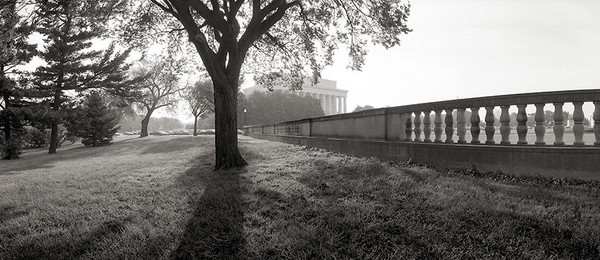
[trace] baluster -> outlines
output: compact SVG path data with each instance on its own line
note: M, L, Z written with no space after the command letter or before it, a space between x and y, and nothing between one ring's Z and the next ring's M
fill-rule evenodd
M494 138L495 130L494 121L495 123L495 118L493 112L494 107L485 107L486 111L485 121L486 123L485 131L486 135L486 144L495 144Z
M434 130L435 138L434 142L439 143L441 143L442 142L441 137L443 131L442 124L441 114L442 110L436 110L435 113L434 123L435 125Z
M405 131L406 133L406 137L405 141L412 141L412 113L408 113L407 116L406 123L406 127Z
M595 141L594 145L600 146L600 101L596 101L594 102L595 108L595 110L593 114L594 126Z
M574 145L578 146L582 146L586 143L583 142L584 126L583 127L584 116L583 109L582 111L583 102L577 101L578 102L573 102L574 107L573 120L574 121L573 130L575 137Z
M422 131L421 124L421 112L419 111L420 112L415 112L414 125L414 129L415 137L414 141L416 142L420 142L421 140L421 135Z
M478 144L480 143L479 138L480 132L481 130L479 126L480 123L479 108L471 108L472 113L470 118L471 126L470 132L471 132L472 139L471 143L474 144Z
M401 114L399 114L399 122L398 137L400 141L405 141L406 139L406 122L407 114L405 113Z
M535 131L537 139L535 143L537 145L545 145L544 137L545 135L546 128L544 124L545 122L544 104L538 104L535 104L536 108L535 121L536 125L535 127Z
M526 126L528 117L527 119L526 109L527 105L523 105L517 105L518 110L517 115L517 124L518 122L517 128L518 140L517 144L523 145L528 143L526 139L527 133L528 132L527 125Z
M554 129L555 140L554 145L564 145L563 137L564 133L565 130L563 120L564 122L563 108L563 104L565 103L560 102L558 103L553 103L555 107L554 115L553 120L554 118L554 124L553 131Z
M446 126L445 128L446 138L445 142L448 143L453 143L453 134L454 130L453 125L453 114L452 116L453 109L445 109L446 113L445 122Z
M510 137L510 116L508 110L511 106L501 106L501 110L502 110L500 118L500 122L501 124L500 129L502 140L501 139L501 144L510 144L509 135Z
M430 135L431 137L431 120L430 115L431 111L424 111L424 116L423 120L424 126L424 142L431 142Z
M466 108L461 108L457 109L457 127L458 139L458 143L464 144L466 141L465 136L467 131L466 128L465 109Z

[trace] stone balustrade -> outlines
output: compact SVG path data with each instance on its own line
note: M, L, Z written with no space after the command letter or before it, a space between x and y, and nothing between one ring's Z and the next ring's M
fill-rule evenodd
M473 144L528 145L528 144L541 146L548 145L560 146L567 145L581 146L586 145L600 145L600 90L580 90L578 91L562 91L508 95L466 99L427 103L405 106L386 108L388 114L397 114L407 122L398 129L400 135L397 139L401 140L419 142L453 143L464 144L468 143ZM584 102L593 102L595 109L593 116L595 142L586 144L583 140L585 116L582 109ZM565 119L563 113L563 107L565 103L571 103L574 108L572 115L574 142L567 144L563 141L565 133ZM511 133L509 109L513 106L517 108L517 121L516 132L518 136L518 141L512 143L509 137ZM545 124L549 120L545 117L544 108L547 103L554 106L553 128L549 130ZM527 126L528 118L526 111L527 106L535 107L534 128L530 130ZM536 141L530 144L526 139L527 133L532 130L536 133ZM496 130L494 111L498 107L501 112L499 117L500 127ZM554 142L549 144L545 141L548 130L554 135ZM482 120L479 111L485 108L485 115ZM432 112L435 118L432 126L429 116ZM465 113L469 109L471 113L470 118L465 118ZM495 142L495 135L501 135L501 141ZM433 140L429 133L432 127L434 135ZM471 125L470 129L466 128L467 119ZM420 138L424 128L425 134L423 139ZM445 140L441 139L445 132ZM445 124L442 127L442 117ZM469 143L467 139L469 133L470 137ZM481 139L486 139L482 143Z
M524 174L540 174L555 177L569 177L600 180L600 136L600 90L577 90L506 95L453 100L384 108L266 125L244 127L247 134L263 138L325 148L348 154L379 157L383 159L399 160L412 159L417 162L444 167L474 167L485 170L498 170L519 175ZM586 102L593 105L593 138L584 138L584 106ZM572 128L566 128L567 118L563 117L564 106L572 106ZM516 120L511 128L511 110L516 112ZM547 119L545 111L550 107L554 116Z

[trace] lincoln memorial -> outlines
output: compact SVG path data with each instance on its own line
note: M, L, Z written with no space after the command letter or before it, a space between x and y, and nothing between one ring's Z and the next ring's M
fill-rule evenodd
M279 91L285 93L293 93L302 96L311 96L320 100L325 115L329 115L346 113L347 111L346 101L348 90L337 89L337 82L332 80L320 79L319 83L315 85L311 85L310 80L305 80L302 90L291 91L283 88L284 87L275 88L275 91ZM268 89L260 85L255 86L243 89L244 95L249 95L255 91L268 92Z

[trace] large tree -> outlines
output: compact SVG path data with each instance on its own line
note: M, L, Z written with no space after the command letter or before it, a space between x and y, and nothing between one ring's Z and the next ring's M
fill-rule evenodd
M170 56L164 57L156 57L151 61L143 61L133 72L136 77L144 79L137 83L142 93L136 101L139 107L145 114L141 122L141 128L140 137L148 137L148 125L152 115L155 111L164 107L168 108L174 106L178 101L178 95L185 87L181 85L184 68L186 64L183 60L177 60Z
M270 75L291 75L291 88L300 88L303 76L306 71L312 71L314 82L318 79L321 69L326 65L331 64L334 51L340 44L347 45L351 59L351 67L358 69L363 65L366 52L366 46L369 42L382 45L387 48L400 44L399 35L411 31L406 25L410 5L399 0L352 0L348 1L334 0L316 0L312 1L294 0L209 0L150 0L150 2L175 19L182 28L174 28L174 31L185 31L204 65L213 82L215 103L216 129L216 170L242 166L247 164L238 151L237 122L237 101L238 85L244 61L262 64L255 67L255 73ZM140 16L135 20L147 24L146 28L155 27L165 29L157 23L168 20L163 17L154 17L157 13L139 12ZM258 76L259 81L266 78Z
M21 16L27 12L19 11L27 7L28 3L25 1L9 0L4 0L0 2L0 107L0 128L4 133L3 137L6 144L3 159L14 159L18 157L19 140L13 140L13 131L18 130L22 130L22 122L26 115L29 104L23 97L27 89L24 84L19 84L17 76L21 74L15 67L28 63L35 52L35 46L31 44L27 43L27 37L32 33L31 16Z
M63 114L61 106L70 99L69 92L83 92L93 89L102 89L116 95L128 95L129 85L127 74L129 65L124 62L130 51L117 52L115 45L111 45L105 50L93 49L92 42L101 38L106 31L105 27L114 13L118 12L122 6L122 0L95 1L87 0L37 0L37 12L40 18L37 29L45 38L45 49L39 54L48 64L38 67L35 73L37 89L51 101L51 133L49 149L49 153L55 153L59 143L59 130L58 126L62 121Z

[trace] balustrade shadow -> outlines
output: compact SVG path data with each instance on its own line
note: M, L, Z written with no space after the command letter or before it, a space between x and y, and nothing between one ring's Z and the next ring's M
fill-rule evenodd
M246 171L242 168L223 171L213 171L212 163L214 159L213 153L207 153L196 158L194 166L186 171L177 181L184 187L196 186L201 185L205 187L202 194L191 194L190 199L190 205L194 207L194 212L187 224L177 249L171 254L171 258L178 259L236 259L243 258L244 253L245 241L243 230L244 212L243 214L240 181L240 175Z

